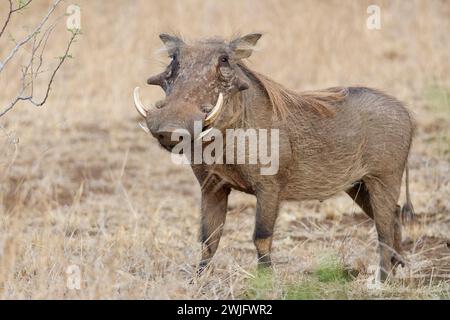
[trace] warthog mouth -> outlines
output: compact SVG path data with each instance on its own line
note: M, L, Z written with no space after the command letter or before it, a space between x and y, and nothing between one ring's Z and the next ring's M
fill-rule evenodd
M212 125L217 118L221 111L223 106L224 99L222 94L220 92L215 105L210 112L207 113L203 122L203 129L201 133L196 137L192 137L192 141L197 140L201 140L213 129ZM151 112L157 109L152 103L149 108L146 108L141 101L139 92L141 88L137 87L134 90L134 101L135 107L139 114L145 119L149 116ZM145 124L139 121L139 125L146 133L150 133L150 131ZM162 145L166 150L171 151L173 148L173 146L169 146Z

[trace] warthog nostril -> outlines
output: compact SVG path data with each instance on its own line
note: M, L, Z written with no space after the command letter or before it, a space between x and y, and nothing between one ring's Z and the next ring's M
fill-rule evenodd
M167 149L170 149L180 142L180 138L177 138L176 134L174 137L175 129L168 128L164 128L159 130L153 134L158 140L161 145Z
M158 131L157 135L159 140L170 141L171 139L171 138L173 131Z

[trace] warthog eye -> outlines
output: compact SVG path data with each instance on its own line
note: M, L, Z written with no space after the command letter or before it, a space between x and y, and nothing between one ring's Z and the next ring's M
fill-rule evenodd
M225 64L228 63L228 56L224 55L220 57L219 60L221 64Z

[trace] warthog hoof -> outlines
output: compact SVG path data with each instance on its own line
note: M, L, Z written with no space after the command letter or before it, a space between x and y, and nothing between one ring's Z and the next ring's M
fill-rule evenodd
M405 267L406 263L406 262L401 255L397 253L393 253L391 259L391 261L393 268L400 265L400 266Z

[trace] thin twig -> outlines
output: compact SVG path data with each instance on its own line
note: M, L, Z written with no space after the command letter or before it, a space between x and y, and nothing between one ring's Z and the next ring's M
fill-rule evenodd
M35 29L23 39L17 43L15 47L14 47L3 61L0 61L0 73L4 69L7 64L14 56L17 52L22 46L30 41L42 28L48 20L51 15L62 0L56 0L46 15L41 21Z
M0 117L1 117L11 110L19 101L28 101L34 105L38 107L43 105L47 100L55 77L60 68L69 55L69 51L72 45L76 38L80 33L77 31L73 31L65 51L58 64L51 74L50 79L47 85L44 97L40 100L35 100L33 96L33 92L28 95L24 95L25 91L30 84L32 86L33 78L29 84L24 84L16 98L0 113ZM24 74L21 81L24 81L26 74Z
M25 3L21 5L15 9L13 9L13 5L12 0L8 0L9 2L9 11L7 15L7 17L0 31L0 37L2 36L11 18L12 14L19 11L23 9L30 4L32 0L29 0Z
M2 36L10 20L12 13L13 9L12 6L13 8L12 0L9 0L9 11L5 22L0 32L0 37Z

